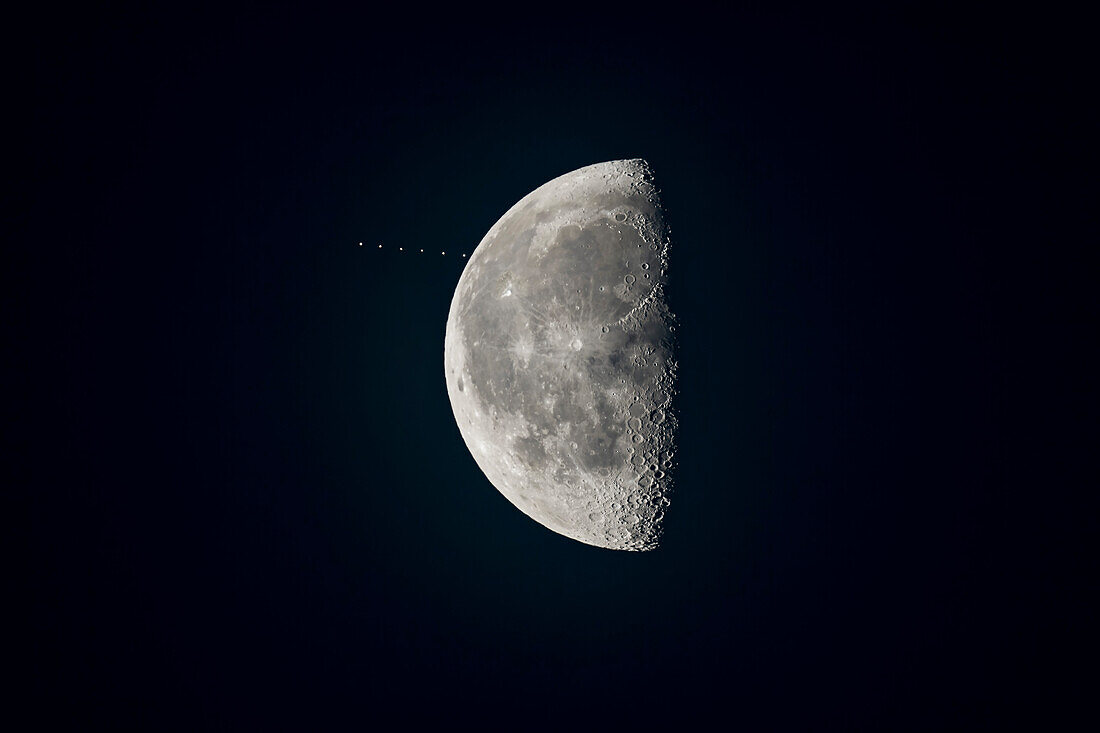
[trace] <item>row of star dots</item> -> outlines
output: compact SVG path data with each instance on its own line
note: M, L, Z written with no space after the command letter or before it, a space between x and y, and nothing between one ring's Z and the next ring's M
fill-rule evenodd
M462 253L460 257L464 258L467 256L466 253ZM384 245L379 244L377 249L382 249ZM359 242L360 247L364 246L364 242ZM398 251L403 251L403 247L398 247ZM446 251L441 251L441 255L446 255ZM424 249L420 249L419 252L422 253L424 252Z

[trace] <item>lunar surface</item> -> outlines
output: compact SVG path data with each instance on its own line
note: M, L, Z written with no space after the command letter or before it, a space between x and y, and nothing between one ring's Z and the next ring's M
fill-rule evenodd
M448 393L459 429L472 455L491 483L517 508L547 528L581 542L610 549L642 551L658 547L671 486L676 420L673 405L676 377L673 344L675 321L664 296L670 239L652 174L646 161L635 159L594 164L549 181L520 200L490 229L469 260L458 283L447 319L444 354Z

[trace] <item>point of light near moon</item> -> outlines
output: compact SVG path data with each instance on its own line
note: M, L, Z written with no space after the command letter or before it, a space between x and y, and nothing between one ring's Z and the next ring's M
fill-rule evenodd
M465 259L468 255L468 253L461 253L460 257ZM404 247L398 247L396 251L402 252L404 251ZM377 246L378 249L383 249L383 244L379 243ZM363 247L365 243L361 242L357 242L359 247ZM446 256L446 251L440 251L441 256ZM425 251L423 248L419 249L419 253L424 253Z

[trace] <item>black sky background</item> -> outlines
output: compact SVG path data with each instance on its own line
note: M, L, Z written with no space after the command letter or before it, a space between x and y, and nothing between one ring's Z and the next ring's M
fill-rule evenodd
M1069 19L924 10L806 15L748 10L711 15L538 11L507 28L421 7L400 23L369 9L337 14L280 6L208 13L117 6L24 21L12 91L25 129L13 147L21 178L12 194L5 306L12 380L4 464L18 496L20 579L27 584L18 693L44 726L169 729L364 728L388 719L525 724L677 724L701 720L772 729L979 729L1058 718L1084 693L1084 577L1076 572L1091 514L1074 509L1066 491L1089 486L1072 471L1070 434L1090 420L1089 394L1072 387L1095 324L1093 301L1061 279L1062 250L1088 247L1072 208L1091 194L1055 185L1092 118L1066 110L1083 57ZM606 552L559 537L520 514L484 479L462 441L447 401L442 365L443 328L462 259L512 203L549 179L593 162L643 156L653 165L673 230L670 301L681 322L680 470L663 549L644 554Z

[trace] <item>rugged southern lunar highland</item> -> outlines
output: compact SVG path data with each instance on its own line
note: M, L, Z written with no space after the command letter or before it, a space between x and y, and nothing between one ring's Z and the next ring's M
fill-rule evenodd
M622 550L649 550L658 546L671 483L676 420L672 409L676 372L673 350L674 319L663 297L670 240L649 165L639 159L601 163L576 170L542 185L514 205L488 232L468 262L456 288L446 325L445 370L449 396L459 429L476 462L494 486L522 512L553 531L590 545Z

